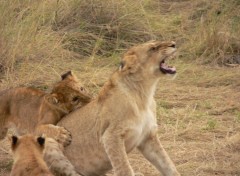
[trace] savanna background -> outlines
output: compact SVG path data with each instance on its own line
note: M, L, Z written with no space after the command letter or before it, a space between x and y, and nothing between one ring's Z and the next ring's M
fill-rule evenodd
M60 74L72 69L91 93L95 96L109 76L118 66L120 57L125 50L132 46L152 39L176 41L178 49L178 56L169 64L177 67L178 74L174 77L166 77L160 80L156 96L160 140L176 165L180 173L184 176L240 175L240 9L240 0L90 0L0 0L0 90L18 86L30 86L49 91L52 84L60 79ZM135 150L129 157L135 171L140 172L146 176L156 176L160 174ZM0 141L0 176L9 175L13 161L10 154L7 140Z

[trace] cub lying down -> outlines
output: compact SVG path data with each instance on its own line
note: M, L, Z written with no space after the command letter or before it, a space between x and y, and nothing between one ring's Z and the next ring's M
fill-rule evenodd
M25 135L21 137L13 136L8 139L11 141L11 148L13 153L14 161L14 162L10 176L53 176L49 170L44 160L43 159L43 151L45 142L45 138L41 137L35 137L32 135Z
M71 113L57 124L66 128L71 132L73 140L71 144L65 148L64 154L67 156L54 162L54 159L58 157L61 151L53 147L49 146L45 153L45 159L55 169L60 170L65 174L71 174L71 171L62 169L65 162L70 162L65 158L67 157L79 173L85 176L99 176L104 174L113 167L115 176L134 176L134 172L128 160L127 153L131 152L134 148L138 148L145 158L149 161L165 176L176 176L180 175L175 166L162 146L159 140L157 130L158 126L156 120L156 104L154 98L154 94L158 83L161 78L167 74L172 74L176 73L176 68L167 66L166 62L168 58L174 54L176 50L174 42L166 42L152 41L131 48L125 54L121 60L120 68L114 72L110 78L105 84L97 98L82 108ZM159 86L164 86L162 82ZM58 150L59 153L53 153Z
M80 84L76 77L70 71L62 75L62 80L55 84L50 95L44 92L37 89L24 87L14 88L0 93L0 139L4 138L7 132L8 128L12 127L16 128L18 134L32 133L39 134L43 133L49 137L57 139L66 145L70 139L69 134L64 128L55 126L58 121L64 116L73 110L77 107L80 107L88 103L91 99L84 87Z

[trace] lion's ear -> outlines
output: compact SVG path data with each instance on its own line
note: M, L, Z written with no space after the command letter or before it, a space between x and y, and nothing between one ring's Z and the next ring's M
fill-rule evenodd
M44 146L45 142L45 138L43 137L38 137L37 140L38 143L41 147Z
M119 69L119 71L126 73L134 73L139 69L140 65L140 62L139 64L138 59L136 55L127 55L122 59Z
M8 139L11 143L12 148L14 148L16 145L18 141L18 137L14 135L10 135L9 134Z
M67 72L62 75L61 76L62 80L68 79L73 81L77 81L78 80L76 76L73 71L69 71Z
M62 80L63 80L67 78L74 76L73 75L72 71L71 70L61 75Z
M121 70L123 69L125 64L124 61L121 61L119 67L119 71L123 71Z
M57 95L55 94L51 94L47 96L47 101L52 104L58 104L59 103L59 99Z

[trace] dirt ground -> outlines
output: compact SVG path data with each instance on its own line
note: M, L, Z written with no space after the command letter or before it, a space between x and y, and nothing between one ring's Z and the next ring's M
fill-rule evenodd
M158 113L159 134L162 144L176 165L180 173L184 176L211 176L215 175L222 176L235 176L240 175L240 79L240 67L233 68L223 67L213 67L197 66L193 64L176 63L178 66L178 75L174 78L168 76L160 80L156 96L158 107L157 113ZM146 160L137 151L133 151L129 156L131 164L136 172L141 173L146 176L155 176L159 175L158 171ZM9 175L12 164L12 158L8 151L8 143L6 139L0 142L0 175L5 176ZM83 79L90 80L89 88L92 85L99 85L100 88L102 84L107 78L109 74L113 69L111 66L106 69L100 66L97 71L95 67L96 77L91 74L87 75L79 75ZM108 176L114 175L110 171Z

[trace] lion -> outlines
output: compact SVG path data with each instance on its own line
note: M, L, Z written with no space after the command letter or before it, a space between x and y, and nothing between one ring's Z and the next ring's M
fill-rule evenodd
M11 142L11 147L14 159L14 163L11 172L10 176L53 176L43 159L43 152L44 148L45 138L41 137L36 137L32 135L25 135L20 137L14 136L8 138Z
M42 91L35 88L25 87L21 87L10 89L0 93L0 139L3 139L6 135L9 128L14 127L16 130L16 134L21 135L28 133L33 133L37 135L45 134L47 137L51 137L66 145L70 142L71 138L69 132L62 127L55 126L59 120L63 118L67 114L77 108L81 107L90 102L91 98L88 92L80 83L75 75L70 71L61 76L62 80L55 84L52 89L51 93L46 93Z
M158 127L156 117L156 104L154 98L155 91L158 83L162 76L176 73L176 68L167 65L166 61L173 56L176 51L175 42L168 42L152 41L132 47L126 52L121 60L120 67L112 74L110 78L105 84L97 97L84 107L69 114L63 119L59 121L57 125L67 128L72 135L72 143L64 149L63 153L66 157L61 160L53 161L61 154L61 150L49 147L45 152L45 159L50 166L57 170L61 170L63 174L71 174L62 169L64 162L68 162L67 157L75 168L78 173L85 176L98 176L103 175L112 168L115 176L134 176L134 172L126 155L136 147L150 163L154 165L162 175L169 176L180 176L174 164L161 144L157 132Z

